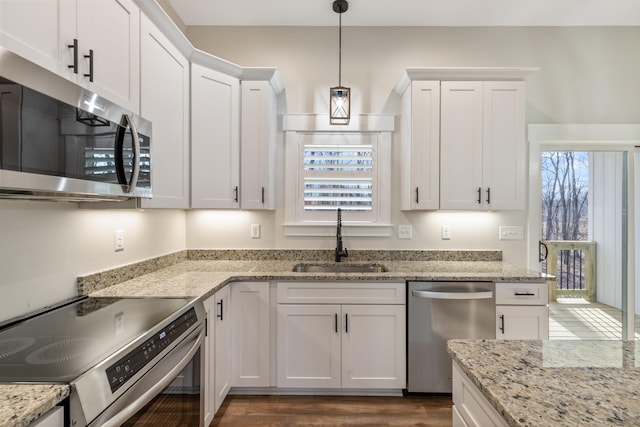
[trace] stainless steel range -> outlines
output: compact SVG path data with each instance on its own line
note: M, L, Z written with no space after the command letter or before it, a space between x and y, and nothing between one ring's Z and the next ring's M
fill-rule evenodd
M103 426L135 425L138 420L153 421L154 407L161 398L170 398L173 408L182 405L189 414L180 413L181 425L202 425L203 357L200 356L204 333L205 309L198 299L173 298L84 298L5 326L0 331L0 383L65 383L71 386L67 418L71 426Z

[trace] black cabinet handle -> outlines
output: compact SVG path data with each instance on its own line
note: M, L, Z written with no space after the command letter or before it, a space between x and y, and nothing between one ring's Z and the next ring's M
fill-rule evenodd
M348 315L346 312L345 317L345 333L348 333L349 332L348 323Z
M415 201L417 205L419 202L419 187L416 187L415 191L416 195L416 198Z
M217 316L222 322L223 318L223 301L225 301L221 299L217 304L218 304L220 308L219 310L219 314Z
M499 329L500 329L503 334L505 333L504 319L504 315L500 315L501 325Z
M90 82L93 82L94 76L94 56L93 51L91 48L89 51L89 55L84 55L84 58L88 58L89 60L89 72L88 74L84 74L85 77L88 77Z
M265 202L265 189L263 186L261 189L261 199L263 205Z
M527 292L515 292L514 295L517 296L535 296L535 293Z
M477 200L478 204L481 204L481 191L482 193L481 187L478 187L477 194L478 192L478 196Z
M68 65L68 68L73 69L74 74L78 74L78 40L74 38L73 43L74 44L68 45L68 48L73 49L73 63L72 65Z
M239 188L237 185L234 189L234 202L236 203L238 202L239 194Z
M490 188L487 188L487 198L486 200L487 204L490 204Z
M338 333L338 314L336 313L334 314L335 318L334 316L335 329L335 333Z

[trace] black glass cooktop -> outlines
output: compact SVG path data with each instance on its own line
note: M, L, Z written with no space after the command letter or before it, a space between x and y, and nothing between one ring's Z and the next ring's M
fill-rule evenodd
M29 382L61 382L66 383L75 379L90 368L174 314L189 303L193 299L175 298L88 298L37 316L16 324L0 331L0 383Z

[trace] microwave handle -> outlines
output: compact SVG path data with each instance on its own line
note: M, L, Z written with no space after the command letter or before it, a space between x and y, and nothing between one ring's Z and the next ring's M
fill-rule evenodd
M116 169L119 183L127 186L125 190L126 193L132 193L137 185L140 169L140 148L139 137L136 126L131 116L127 114L123 114L120 123L120 127L117 133L116 150ZM124 137L125 133L123 129L128 127L131 131L133 142L133 161L132 159L133 168L130 179L128 183L124 172Z

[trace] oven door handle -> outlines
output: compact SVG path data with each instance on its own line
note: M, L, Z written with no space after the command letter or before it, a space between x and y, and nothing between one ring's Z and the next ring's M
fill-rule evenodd
M134 415L148 403L158 394L170 384L176 377L189 363L200 348L204 338L204 330L202 326L198 334L191 342L193 343L187 353L166 375L129 405L122 409L116 414L101 425L103 427L118 427ZM184 342L179 345L188 344ZM188 337L185 341L189 340Z

